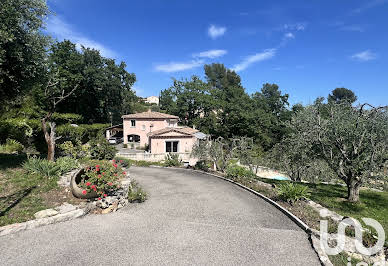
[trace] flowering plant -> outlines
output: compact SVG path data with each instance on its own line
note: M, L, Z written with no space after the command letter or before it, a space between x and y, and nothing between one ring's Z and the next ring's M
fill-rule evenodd
M126 173L121 166L117 164L115 160L110 161L98 161L86 167L82 176L82 180L79 186L85 190L82 191L83 195L93 191L98 195L99 199L107 197L108 194L114 191L119 188L119 182L121 178L125 177Z

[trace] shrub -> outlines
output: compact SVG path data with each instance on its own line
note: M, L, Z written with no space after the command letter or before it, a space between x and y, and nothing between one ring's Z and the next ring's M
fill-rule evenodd
M128 148L128 144L123 144L123 148Z
M181 159L180 159L178 154L172 154L170 153L165 156L165 160L163 164L163 166L170 167L177 166L181 166L182 164L182 163Z
M297 201L304 199L308 199L310 195L310 191L308 187L298 184L296 184L292 182L287 182L287 183L279 185L278 190L277 192L280 199L284 201L288 202L292 204Z
M231 179L248 178L255 178L256 176L253 172L248 169L244 168L244 167L233 164L231 164L227 167L226 172L226 177Z
M132 181L131 184L131 188L128 193L128 201L132 203L137 202L141 203L145 201L147 198L147 193L140 187L136 181Z
M89 165L85 168L85 172L82 176L81 184L80 182L79 186L84 188L84 193L95 191L100 198L106 197L110 193L118 188L119 188L119 180L125 176L126 174L119 165L114 162L106 161L91 161Z
M29 173L33 174L37 174L50 179L53 178L57 177L61 174L61 170L59 165L58 165L54 162L43 159L36 157L31 157L23 164L23 168Z
M85 143L93 139L99 138L104 136L104 132L106 128L110 126L109 124L101 124L98 123L94 124L84 124L78 125L83 128L84 128L86 133L85 133L83 141L83 143Z
M62 174L66 173L70 171L79 167L81 167L80 166L79 162L75 159L70 157L61 157L56 160L56 165L58 165Z
M209 168L209 163L207 161L203 160L202 160L200 161L199 161L195 164L194 169L197 170L208 171L210 167Z
M77 141L74 143L70 141L66 141L63 143L58 145L58 149L59 149L61 154L65 156L69 156L75 159L83 158L91 156L90 155L89 148L87 144L82 145L80 141Z
M69 124L58 125L56 134L61 137L61 141L70 141L74 143L83 141L86 134L86 129L83 127L75 125Z
M0 145L0 153L19 153L23 151L24 147L21 143L16 140L12 139L7 139L5 144Z
M128 168L132 165L132 161L128 159L121 157L115 157L114 159L123 167Z
M91 146L90 150L91 154L91 158L101 160L105 159L109 160L113 159L117 151L115 147L109 144L109 142L102 136L91 141Z

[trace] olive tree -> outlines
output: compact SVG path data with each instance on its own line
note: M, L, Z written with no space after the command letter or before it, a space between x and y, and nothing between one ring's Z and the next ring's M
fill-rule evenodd
M353 203L359 201L359 191L361 186L366 179L372 178L374 173L382 168L387 159L388 135L388 122L387 107L374 107L368 104L360 105L356 107L352 106L347 103L335 103L323 104L322 101L316 101L314 104L295 114L290 123L291 133L293 140L295 144L294 151L309 155L305 159L301 158L301 162L305 161L306 166L312 158L319 158L324 160L327 164L345 183L348 189L347 199Z

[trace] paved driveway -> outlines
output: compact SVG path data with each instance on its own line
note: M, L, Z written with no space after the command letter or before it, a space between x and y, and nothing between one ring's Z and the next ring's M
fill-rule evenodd
M183 170L132 167L130 171L132 175L149 193L150 199L142 204L133 204L114 213L105 215L90 215L84 218L39 228L11 235L0 237L0 265L184 265L320 265L317 257L308 240L307 234L278 210L264 201L248 192L232 184L211 176Z

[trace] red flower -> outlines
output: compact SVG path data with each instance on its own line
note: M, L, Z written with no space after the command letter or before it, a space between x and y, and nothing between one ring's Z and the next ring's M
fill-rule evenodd
M117 164L113 164L114 167L117 168Z
M98 178L101 178L101 174L100 175L99 173Z
M111 182L109 182L108 185L111 186L114 184Z
M84 190L83 189L82 194L86 195L88 193L86 192L88 191Z
M97 168L98 168L101 166L99 165L94 166Z
M120 163L124 162L122 161L124 160L120 160Z
M126 172L123 172L124 175L126 175Z
M102 172L102 175L105 175L105 172Z
M115 160L113 158L112 162L115 163Z
M94 185L92 185L91 188L94 189L97 187Z
M91 184L92 183L88 182L87 181L86 186L90 186Z
M115 176L117 176L117 173L114 173Z
M107 197L107 194L102 195L105 197Z
M96 191L96 188L92 189L95 191Z
M101 197L99 197L98 200L101 200Z

